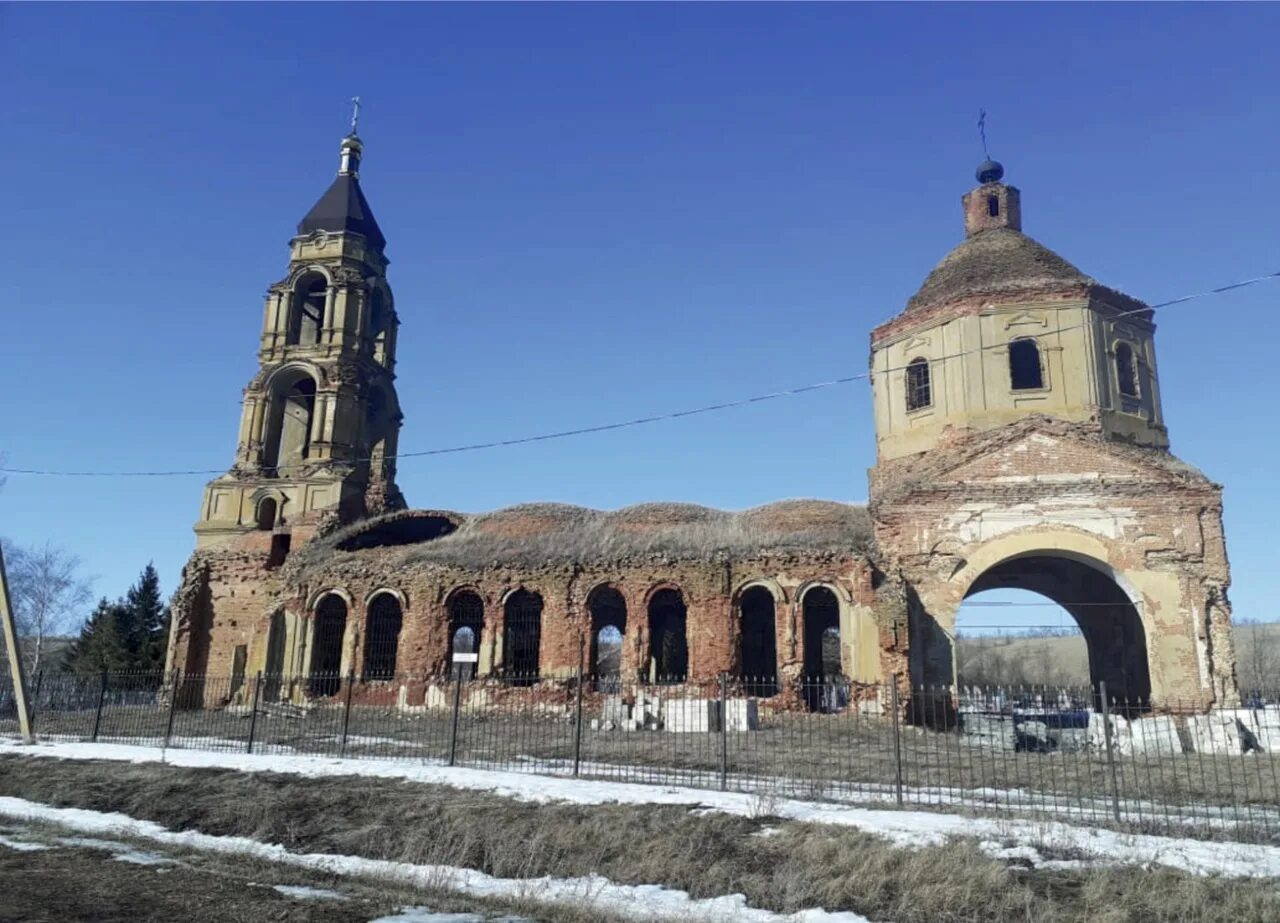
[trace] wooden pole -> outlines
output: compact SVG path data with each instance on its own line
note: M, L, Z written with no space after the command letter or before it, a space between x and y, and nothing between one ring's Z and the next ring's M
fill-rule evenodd
M25 670L21 660L2 551L0 549L0 621L2 625L5 645L7 649L15 701L21 733L25 744L33 742L27 698Z

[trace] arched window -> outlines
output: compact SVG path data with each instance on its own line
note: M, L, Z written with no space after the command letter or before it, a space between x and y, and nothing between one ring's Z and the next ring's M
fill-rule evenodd
M381 289L375 286L369 294L368 333L369 337L375 337L382 333L387 322L388 314L386 307L386 299Z
M368 681L385 681L395 679L399 636L403 621L401 605L397 597L390 593L380 593L369 602L366 624L363 678Z
M1115 347L1115 360L1118 385L1121 394L1130 397L1139 397L1139 391L1136 367L1133 351L1130 345L1122 342Z
M906 407L909 412L931 406L932 402L930 367L928 360L923 358L916 358L907 365L905 381L906 387Z
M621 677L622 644L626 629L626 605L622 594L614 588L602 587L591 593L588 606L591 614L591 626L589 671L599 691L618 691Z
M282 384L281 390L273 395L264 446L263 465L272 474L288 473L288 469L299 465L310 456L311 431L316 395L315 381L303 374L290 385Z
M448 604L449 618L449 645L447 656L451 673L455 678L468 679L475 675L477 664L467 663L453 664L453 654L478 654L480 650L484 616L484 603L475 592L463 591L452 596Z
M270 531L275 527L278 507L277 502L273 497L266 497L259 502L256 513L256 525L259 530Z
M286 616L283 610L276 610L269 619L267 638L267 648L264 662L262 695L265 701L274 702L280 699L284 667L287 632Z
M1035 340L1030 338L1013 340L1009 345L1009 367L1012 390L1043 389L1043 375L1039 348Z
M805 699L810 710L831 711L843 705L841 642L839 624L839 604L834 592L825 587L814 587L805 593L802 601L803 621L805 687Z
M347 606L345 600L335 593L329 593L320 600L315 611L313 631L313 646L309 684L309 690L312 696L330 696L337 692L341 684L342 655L347 615Z
M320 342L327 297L327 281L322 274L313 272L306 274L297 280L291 298L286 345L315 345Z
M814 587L805 593L803 600L805 673L816 680L841 673L841 663L839 653L839 605L835 594L827 587Z
M658 683L681 683L686 680L688 671L688 654L686 630L687 612L685 603L681 594L677 589L661 589L652 596L648 606L650 679Z
M521 589L509 595L504 608L504 636L503 641L504 673L516 683L522 685L531 685L537 681L540 667L540 634L543 603L541 595Z
M775 604L773 594L763 587L757 586L750 588L743 593L740 604L741 632L740 646L740 675L749 695L771 696L777 693L777 658Z

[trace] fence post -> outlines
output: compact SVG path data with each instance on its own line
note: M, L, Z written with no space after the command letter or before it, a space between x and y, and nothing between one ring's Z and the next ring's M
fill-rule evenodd
M720 791L727 791L728 762L727 709L727 674L722 672L719 677L719 709L721 745L720 760Z
M903 806L904 802L903 791L903 771L901 741L901 721L899 695L899 673L894 673L891 677L890 702L893 722L895 770L895 780L896 800L899 807Z
M181 673L179 669L175 668L172 675L170 693L170 698L164 742L164 748L167 749L170 745L175 718L176 707L179 694Z
M455 765L457 740L459 725L460 703L460 696L462 680L462 671L459 665L455 664L453 668L455 673L455 692L453 704L451 729L449 743L449 756L448 765L451 767Z
M354 670L348 674L345 700L344 713L340 745L340 757L345 757L345 750L347 745L349 732L349 726L355 677Z
M100 688L100 693L98 699L91 739L95 743L98 739L102 714L108 685L108 675L106 670L101 671Z
M252 699L251 714L251 720L247 745L247 753L252 754L256 731L256 726L262 675L261 670L256 674Z
M580 638L576 696L576 710L573 773L574 778L579 777L581 758L581 751L583 724L583 691L585 646L584 639Z
M1114 819L1117 823L1121 822L1117 769L1114 753L1110 715L1110 705L1105 681L1100 681L1098 686L1104 723L1104 735L1106 755L1111 785L1111 793Z

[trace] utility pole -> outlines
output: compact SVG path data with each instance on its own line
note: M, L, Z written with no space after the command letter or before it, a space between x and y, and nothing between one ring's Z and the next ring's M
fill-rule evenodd
M11 604L2 548L0 551L0 622L3 628L4 641L7 651L20 729L24 742L29 744L33 742L27 698L26 679L18 644L18 639Z

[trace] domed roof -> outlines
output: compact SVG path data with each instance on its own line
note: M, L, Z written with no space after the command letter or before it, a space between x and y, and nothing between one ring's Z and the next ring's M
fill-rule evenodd
M687 503L648 503L607 511L556 503L531 503L474 515L438 511L407 511L357 523L312 543L290 558L298 567L322 563L335 551L361 554L375 549L403 546L403 565L416 562L458 566L529 565L618 562L647 557L704 561L782 552L809 554L864 554L870 545L872 531L868 510L862 505L819 500L784 500L739 512L725 511Z
M1066 288L1097 285L1096 281L1055 253L1021 232L1009 227L999 227L972 234L948 254L934 269L907 305L908 312L975 296L1048 294Z

